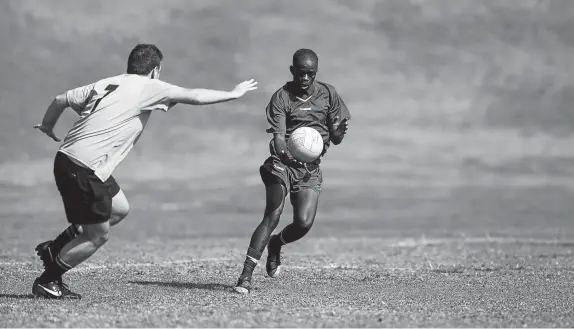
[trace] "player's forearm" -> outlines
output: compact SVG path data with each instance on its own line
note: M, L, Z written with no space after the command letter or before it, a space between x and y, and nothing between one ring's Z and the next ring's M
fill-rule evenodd
M52 102L47 109L42 121L42 124L44 127L53 128L57 122L59 118L65 109L68 105L67 100L65 95L58 95Z
M283 151L287 154L289 154L288 150L287 149L287 144L285 140L285 134L279 133L275 133L273 138L274 142L275 149L278 154L282 153Z
M280 159L284 164L288 165L292 163L293 159L293 158L288 149L287 146L285 134L281 133L275 133L273 138L275 150Z
M232 91L226 91L206 89L189 89L181 88L181 89L174 91L171 97L172 102L176 103L180 103L194 105L203 105L219 103L228 101L236 99L241 96Z

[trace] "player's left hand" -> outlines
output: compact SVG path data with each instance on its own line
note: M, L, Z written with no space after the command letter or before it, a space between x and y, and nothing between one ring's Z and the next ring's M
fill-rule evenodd
M343 137L346 133L348 128L348 122L349 118L345 117L344 119L339 122L339 117L337 116L334 121L333 125L335 129L332 134L339 138Z
M253 79L249 79L251 80L244 81L235 86L232 92L237 98L239 98L249 91L256 90L257 88L257 81Z
M39 130L54 140L54 141L59 142L62 140L56 136L52 128L47 127L41 124L37 124L39 125L35 125L34 128Z

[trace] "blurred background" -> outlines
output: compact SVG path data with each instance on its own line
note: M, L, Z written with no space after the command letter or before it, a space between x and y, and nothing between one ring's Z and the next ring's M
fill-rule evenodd
M247 238L262 216L265 195L257 169L268 154L264 108L273 92L290 78L288 69L293 51L303 47L313 48L321 58L318 79L335 85L353 114L348 135L342 145L331 148L323 162L325 184L314 234L401 235L542 235L552 237L571 235L574 188L574 60L574 2L567 0L480 0L381 0L341 1L186 0L56 1L8 0L0 2L0 178L2 205L1 216L19 216L29 223L51 215L55 226L64 225L62 205L52 179L52 161L58 145L31 128L40 121L52 97L71 88L124 72L129 51L139 42L154 43L165 53L161 79L183 86L228 89L244 79L256 78L260 89L233 103L201 107L176 106L169 114L155 113L134 151L114 174L132 203L132 218L118 228L123 234L149 236L166 229L172 236L221 235L221 225L231 228L224 233ZM59 121L56 131L62 138L76 118L70 110ZM289 222L290 210L287 206L283 223ZM18 229L5 238L18 239Z

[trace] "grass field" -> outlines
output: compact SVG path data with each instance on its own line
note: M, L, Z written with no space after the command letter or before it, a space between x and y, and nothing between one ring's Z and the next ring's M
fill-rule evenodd
M351 219L331 214L344 212L335 206L345 207L342 190L325 188L323 205L315 227L304 240L284 248L285 270L277 279L267 278L261 265L254 276L256 288L249 296L237 295L231 290L240 271L249 234L261 216L257 212L233 211L227 207L245 203L245 195L263 193L262 188L256 186L234 195L224 191L212 191L222 196L193 208L183 199L211 199L207 191L196 192L179 186L178 196L164 195L152 186L135 186L126 191L132 198L133 213L113 231L111 241L88 262L68 274L68 283L85 297L80 301L35 300L31 295L31 283L42 267L32 249L38 241L54 236L63 225L61 211L55 210L42 214L31 207L28 212L9 213L19 200L58 199L45 197L54 189L47 186L28 195L29 190L2 190L15 198L3 207L0 249L0 299L1 325L5 327L110 327L160 326L243 327L327 326L374 327L458 326L505 327L571 327L574 323L572 311L574 284L574 222L567 216L549 216L554 213L572 213L574 191L555 188L538 189L485 187L460 189L454 202L444 188L435 188L422 193L416 189L397 189L380 200L389 211L372 204L379 214L348 208L356 213ZM436 217L432 208L443 208L442 217ZM290 212L286 212L281 225L289 221ZM358 195L356 200L368 200L368 195ZM401 216L398 209L408 212L408 216ZM158 201L149 201L154 192Z
M574 33L574 2L570 0L291 0L132 0L91 2L72 0L0 0L0 313L1 327L196 327L366 327L574 327L574 117L572 112ZM72 288L85 296L78 302L31 299L31 284L42 268L33 250L37 243L54 237L66 226L62 206L52 178L52 162L57 145L30 128L39 121L52 98L65 90L123 72L129 49L139 42L154 42L163 50L162 79L182 86L229 89L238 81L256 77L260 89L239 101L215 106L188 108L178 105L170 113L154 115L135 149L114 174L132 203L128 219L112 229L111 240L94 257L66 275ZM311 46L320 56L319 79L335 85L354 115L344 144L330 149L322 164L325 182L315 226L306 238L284 249L285 272L279 279L266 278L262 264L257 268L252 295L240 296L230 291L241 269L250 235L262 216L264 192L257 171L268 152L264 108L272 93L289 78L288 66L294 50ZM76 117L67 111L56 127L56 134L63 136ZM293 212L288 205L279 228L289 222Z

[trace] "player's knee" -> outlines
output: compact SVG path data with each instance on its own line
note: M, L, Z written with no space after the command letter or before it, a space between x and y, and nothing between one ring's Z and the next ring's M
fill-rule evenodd
M122 191L113 198L112 205L112 214L110 220L110 225L113 226L117 224L122 220L127 217L130 210L130 206L128 201Z
M273 228L277 226L279 222L282 212L283 208L281 207L268 212L264 217L264 222L266 222L268 226L273 227Z
M268 203L265 211L264 220L265 221L271 226L276 226L278 223L282 214L284 207L284 202L281 198L280 200L274 200L274 202L270 202Z
M113 226L117 224L129 215L130 207L128 203L126 201L126 203L122 205L119 207L114 207L112 211L112 214L110 220L110 225Z
M87 225L83 225L84 233L87 237L93 244L97 246L101 246L106 243L109 239L110 225L108 221L104 223Z
M94 245L101 246L105 244L109 239L109 230L105 232L103 232L103 231L98 234L91 237L90 238L90 239Z
M127 201L119 207L116 211L116 216L121 219L124 219L129 214L130 210L130 206L128 202Z
M297 217L295 221L301 230L310 230L313 224L314 220L314 215L310 214L304 214L297 216Z

